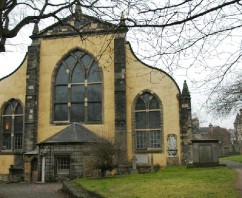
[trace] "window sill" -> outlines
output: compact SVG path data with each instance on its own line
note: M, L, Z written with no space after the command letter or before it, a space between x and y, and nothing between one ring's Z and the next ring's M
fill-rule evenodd
M91 124L103 124L103 122L101 121L94 121L80 122L76 122L62 121L53 121L52 124L55 125L69 125L73 123L84 124L88 125Z
M19 150L13 150L15 151L9 150L0 150L0 155L10 155L19 154L23 154L23 151L21 150L17 151Z
M162 153L162 149L160 148L150 148L148 149L137 149L136 148L135 153Z

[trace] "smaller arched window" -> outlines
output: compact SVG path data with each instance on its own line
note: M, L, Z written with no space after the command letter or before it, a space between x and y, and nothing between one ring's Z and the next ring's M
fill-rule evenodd
M15 99L10 99L6 104L3 109L2 116L2 150L17 150L22 149L23 141L23 128L24 123L23 118L23 108L19 101Z
M136 102L135 107L135 144L136 150L140 150L138 149L144 150L157 148L161 148L161 136L162 132L161 123L161 110L160 103L157 97L149 92L142 92L144 93L140 94Z

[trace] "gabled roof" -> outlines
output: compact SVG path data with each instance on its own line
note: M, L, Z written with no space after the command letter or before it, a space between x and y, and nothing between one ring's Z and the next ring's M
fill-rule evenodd
M127 32L127 28L121 27L119 29L119 24L114 24L100 20L100 19L80 13L75 13L71 15L46 28L38 33L36 32L35 31L31 38L48 37L60 37L65 36L81 35L103 33L113 33L123 31Z
M83 143L98 142L103 141L103 138L102 138L89 129L78 123L72 123L72 124L60 131L56 134L44 141L38 144L57 144L76 143Z

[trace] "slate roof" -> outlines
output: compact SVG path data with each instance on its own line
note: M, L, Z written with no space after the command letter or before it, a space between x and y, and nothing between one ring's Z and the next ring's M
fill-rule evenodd
M103 138L102 138L89 129L78 123L72 123L72 124L60 131L56 134L51 137L40 143L39 144L39 145L44 144L50 144L77 143L83 143L98 142L103 141Z

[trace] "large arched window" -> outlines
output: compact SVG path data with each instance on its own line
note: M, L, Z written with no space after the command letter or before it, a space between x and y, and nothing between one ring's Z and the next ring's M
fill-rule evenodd
M161 148L161 135L162 131L161 124L161 110L160 103L157 97L153 94L147 91L139 95L135 105L135 142L136 150L145 150Z
M11 99L11 100L7 102L3 109L2 116L2 150L15 150L22 149L23 139L23 127L24 123L23 118L23 108L19 101L14 99Z
M54 85L54 121L65 122L95 122L101 122L102 118L102 73L97 63L90 55L85 52L77 50L68 55L67 57L62 60L57 69Z

